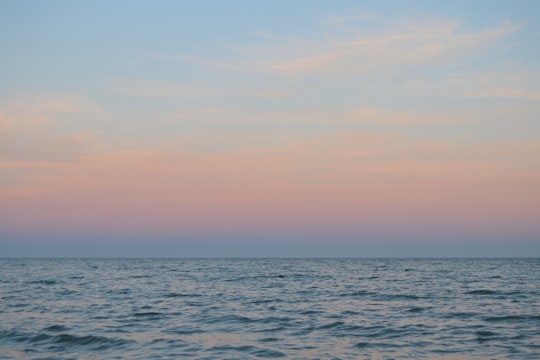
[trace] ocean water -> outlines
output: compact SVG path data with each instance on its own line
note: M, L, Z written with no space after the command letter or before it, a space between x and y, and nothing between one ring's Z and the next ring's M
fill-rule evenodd
M257 359L262 358L324 359L540 359L540 259L0 259L0 359Z

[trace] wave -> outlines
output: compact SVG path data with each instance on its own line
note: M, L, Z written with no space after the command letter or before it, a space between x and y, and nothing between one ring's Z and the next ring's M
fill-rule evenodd
M39 333L35 334L12 331L0 331L0 338L9 338L18 342L22 342L35 345L56 345L64 347L91 350L95 351L121 347L133 341L123 339L92 335L75 335L67 333L64 333L53 335L45 333Z
M47 327L43 329L44 331L57 332L65 331L69 330L69 328L63 325L53 325L48 327Z
M59 283L59 281L58 280L46 279L40 279L42 280L37 280L27 281L27 284L32 284L49 285L54 285Z
M164 295L166 297L172 298L183 297L199 297L203 295L198 294L187 294L172 292L171 292Z
M494 316L486 317L485 316L484 321L491 322L508 322L523 321L527 322L528 321L536 321L540 320L540 315L504 315L502 316Z
M222 345L218 346L215 346L208 350L213 352L222 353L237 352L249 354L253 355L257 357L268 358L275 358L286 357L287 355L281 351L270 349L266 349L255 347L257 346L245 345L236 346L230 345Z
M136 312L138 313L134 313L133 316L138 317L151 317L155 318L156 317L160 317L165 314L160 312Z
M480 290L473 290L466 292L466 294L473 295L495 295L500 294L500 292L492 290L482 289L478 289Z

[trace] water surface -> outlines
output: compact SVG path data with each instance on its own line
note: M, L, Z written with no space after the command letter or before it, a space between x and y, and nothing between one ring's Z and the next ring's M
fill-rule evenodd
M0 266L0 359L249 359L270 358L315 359L407 358L414 359L540 359L540 259L1 259Z

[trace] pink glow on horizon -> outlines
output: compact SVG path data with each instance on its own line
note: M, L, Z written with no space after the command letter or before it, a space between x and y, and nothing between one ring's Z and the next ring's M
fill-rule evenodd
M306 234L316 234L322 231L352 234L371 233L459 232L522 235L539 234L534 214L540 211L535 181L539 179L537 171L514 164L492 160L451 161L411 160L375 161L358 159L353 155L326 154L318 159L309 148L296 147L289 156L281 151L229 154L194 154L174 155L155 152L128 152L104 154L87 158L75 163L2 163L4 167L33 169L34 173L22 177L22 181L0 189L4 225L8 227L32 229L36 231L60 229L84 232L107 231L126 233L150 232L168 234L217 234L238 231L299 231Z

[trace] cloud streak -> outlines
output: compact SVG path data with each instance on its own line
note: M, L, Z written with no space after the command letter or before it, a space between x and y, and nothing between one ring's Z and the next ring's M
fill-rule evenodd
M64 126L72 127L88 116L100 116L101 112L98 108L79 96L65 95L56 95L52 96L29 96L21 97L4 104L0 110L0 160L29 161L71 161L97 151L101 148L102 144L96 137L94 132L84 128L89 125L77 126L75 131L65 131Z
M268 66L271 70L290 75L316 72L349 73L362 73L385 67L392 66L428 63L434 61L443 61L468 54L496 39L521 29L521 25L504 24L499 27L478 32L458 32L459 24L455 22L434 22L412 27L406 27L394 30L387 34L374 36L359 36L351 40L327 39L316 42L308 43L300 48L305 55L299 54L289 59L273 60ZM269 54L284 53L288 52L279 49L261 49L262 57L267 57L266 50Z
M171 60L184 61L203 66L230 71L267 72L288 75L305 75L317 73L348 74L366 73L374 70L403 65L426 64L433 62L447 62L476 52L497 39L517 31L522 28L521 24L504 23L497 27L479 31L460 31L459 21L438 20L413 24L403 22L400 27L388 30L381 34L359 34L349 37L326 35L318 39L279 39L279 44L246 48L237 51L237 56L241 59L236 62L225 63L194 56L178 56L162 54L153 54L154 57Z

